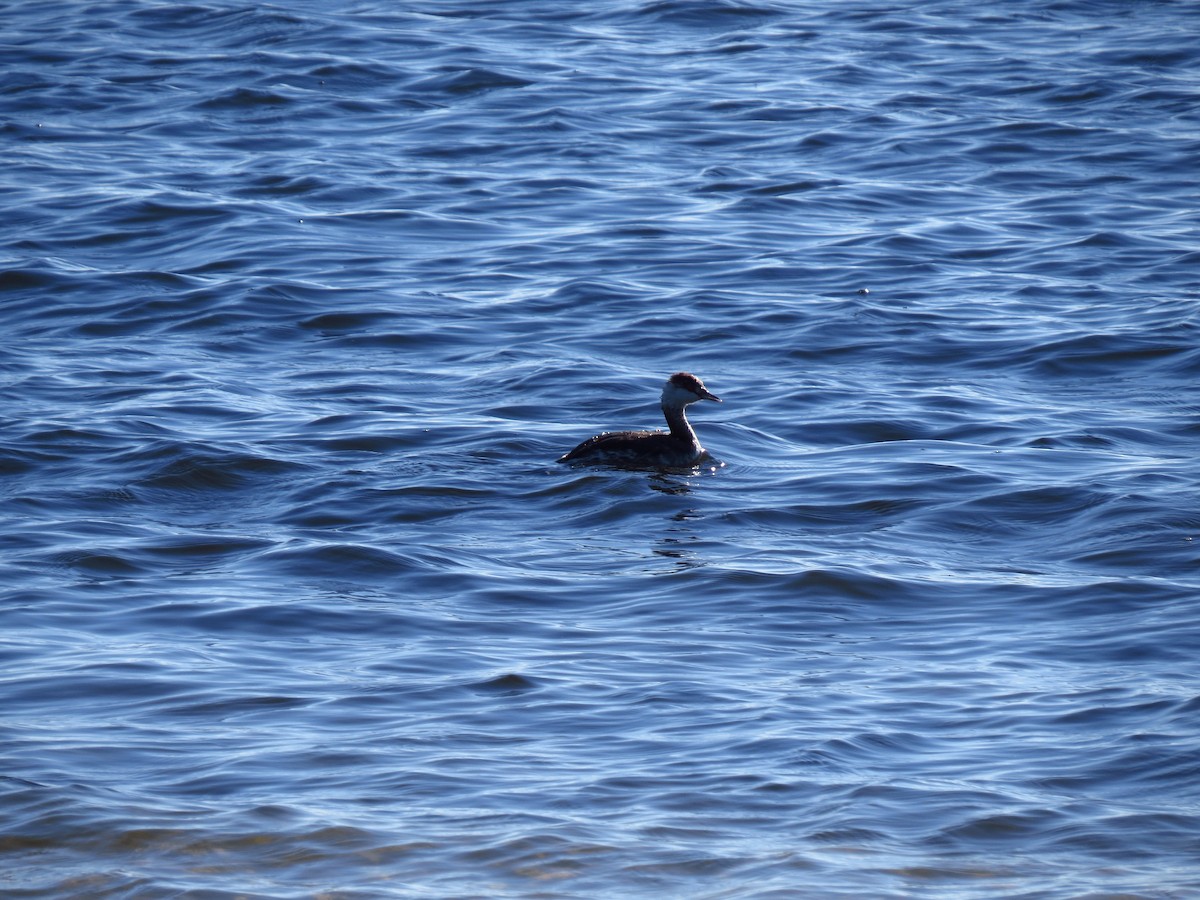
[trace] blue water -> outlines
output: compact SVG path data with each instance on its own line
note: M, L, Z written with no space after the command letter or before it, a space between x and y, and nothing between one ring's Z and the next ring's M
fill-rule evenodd
M166 4L107 0L0 4L0 213L0 702L0 891L7 897L170 898L1177 898L1200 895L1200 318L1200 5L1182 0L906 4L764 0L462 0ZM691 473L560 467L555 457L600 429L657 427L659 386L675 370L695 371L726 402L693 407L693 422L715 461Z

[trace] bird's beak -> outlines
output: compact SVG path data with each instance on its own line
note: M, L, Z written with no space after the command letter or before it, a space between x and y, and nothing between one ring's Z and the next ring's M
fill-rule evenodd
M702 395L702 399L704 399L720 403L720 402L724 402L719 397L706 390Z

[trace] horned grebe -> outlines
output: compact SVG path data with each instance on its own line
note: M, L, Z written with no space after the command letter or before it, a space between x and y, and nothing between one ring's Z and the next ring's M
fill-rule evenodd
M690 373L680 372L671 376L665 384L661 396L662 409L670 431L636 431L606 432L588 439L560 458L558 462L603 463L634 467L669 468L694 466L706 455L685 415L686 406L701 400L722 401L706 389L700 379Z

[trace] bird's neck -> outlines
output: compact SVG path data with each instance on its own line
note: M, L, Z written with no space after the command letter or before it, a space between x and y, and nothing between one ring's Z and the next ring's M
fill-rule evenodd
M662 410L672 436L690 444L694 444L698 441L685 413L685 407L663 404Z

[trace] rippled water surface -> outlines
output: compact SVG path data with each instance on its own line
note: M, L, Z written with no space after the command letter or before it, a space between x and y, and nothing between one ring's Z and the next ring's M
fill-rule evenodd
M1189 2L829 3L757 0L158 3L2 3L0 309L1 890L6 897L190 898L589 897L1174 898L1200 895L1200 463L1200 329L1200 6ZM696 371L725 402L692 408L712 463L689 473L558 466L561 453L603 428L657 427L659 386L675 370Z

